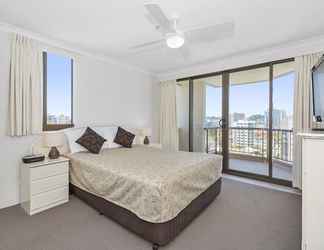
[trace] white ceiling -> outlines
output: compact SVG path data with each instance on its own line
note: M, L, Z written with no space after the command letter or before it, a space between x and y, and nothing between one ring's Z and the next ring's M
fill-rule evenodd
M144 0L30 0L26 1L18 0L0 0L0 22L8 23L48 37L60 40L84 50L116 58L125 62L155 73L160 73L219 58L223 58L230 55L269 47L292 41L300 40L324 34L324 0L251 0L247 1L229 0L155 0L169 16L175 14L180 15L180 27L192 27L215 24L230 21L235 21L235 33L234 37L207 44L197 44L189 46L191 55L189 59L184 60L177 50L162 48L135 54L129 51L129 47L162 38L145 17Z

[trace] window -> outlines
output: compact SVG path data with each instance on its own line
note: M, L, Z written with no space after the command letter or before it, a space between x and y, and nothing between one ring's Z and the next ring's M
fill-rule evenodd
M43 52L43 76L44 80L43 119L43 130L47 131L50 130L55 130L67 128L73 126L73 112L72 108L73 98L72 94L73 92L73 60L65 56L55 54L46 52Z
M177 96L178 120L182 119L186 122L186 126L179 126L180 130L187 127L188 133L179 133L179 145L182 150L198 152L204 151L208 153L223 155L223 168L226 173L263 180L279 184L291 186L294 141L293 140L293 106L294 84L295 75L293 58L265 63L185 78L178 80L178 86L185 94L182 99ZM182 147L181 141L190 144L186 147Z
M273 177L291 181L292 177L293 147L294 147L293 136L293 103L295 74L294 69L294 62L287 62L273 65L273 99L272 122L273 133L272 140L272 153Z

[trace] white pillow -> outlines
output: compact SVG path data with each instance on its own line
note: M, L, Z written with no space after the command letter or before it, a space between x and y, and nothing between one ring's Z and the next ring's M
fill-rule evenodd
M117 148L121 147L121 145L114 143L114 139L117 133L118 127L119 126L99 126L95 127L91 127L92 129L107 140L104 144L102 148ZM77 140L82 136L86 129L86 127L82 128L78 128L66 129L64 132L67 138L71 154L79 152L86 151L88 150L75 142ZM139 137L137 135L137 131L133 129L125 129L135 134L136 136L134 140L133 144L140 144L138 141Z
M79 128L77 129L68 129L64 131L65 136L66 135L68 142L70 150L70 153L75 153L83 151L87 151L88 150L77 143L75 141L79 139L83 134L85 132L86 128Z
M128 127L124 128L126 130L134 134L135 136L134 140L133 141L133 145L136 145L143 144L143 139L145 138L139 135L140 131L139 129L131 128L126 128Z
M121 145L114 143L114 139L116 135L118 128L117 126L110 126L104 127L106 126L102 126L98 127L94 127L94 130L108 141L104 142L103 148L117 148L121 147Z

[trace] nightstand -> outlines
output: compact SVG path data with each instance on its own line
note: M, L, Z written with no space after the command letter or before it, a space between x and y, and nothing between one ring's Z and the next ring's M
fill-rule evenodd
M58 205L68 202L69 198L69 159L60 156L58 159L52 160L47 158L43 161L34 163L26 164L22 163L21 167L20 178L21 182L20 187L21 207L25 210L27 214L32 215Z
M162 144L156 143L151 143L146 145L144 144L143 143L144 146L149 147L157 148L162 149Z

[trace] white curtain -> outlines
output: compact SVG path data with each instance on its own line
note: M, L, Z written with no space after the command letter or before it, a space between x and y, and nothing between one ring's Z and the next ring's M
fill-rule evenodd
M10 62L10 86L9 109L9 134L12 136L24 136L39 133L42 131L42 53L37 44L32 40L20 35L13 35Z
M163 148L169 150L174 151L178 151L179 146L179 142L177 123L176 95L176 81L167 81L161 83L161 94L160 117L160 141Z
M196 152L205 152L205 141L204 124L205 120L206 98L206 88L205 83L201 82L196 82L193 87L194 88L193 95L193 126L194 130L193 137L193 151Z
M301 56L295 58L295 72L296 74L294 90L294 119L293 123L294 131L294 155L293 178L293 186L301 189L302 185L302 158L301 160L302 151L301 138L297 136L297 133L303 130L309 130L312 126L312 107L311 76L311 71L312 67L316 64L322 55L321 52L317 54L313 54Z

